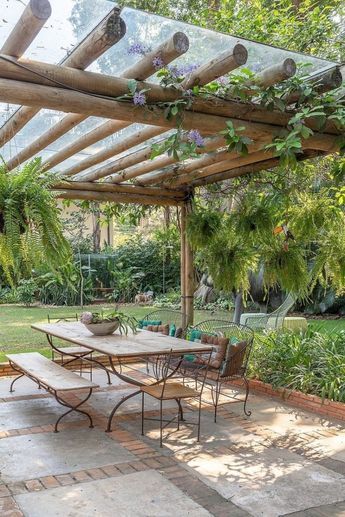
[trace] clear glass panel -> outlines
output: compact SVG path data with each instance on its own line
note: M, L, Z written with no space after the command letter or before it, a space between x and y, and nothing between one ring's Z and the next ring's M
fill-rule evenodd
M177 31L183 32L189 37L190 45L189 52L175 61L179 64L202 64L212 59L218 54L239 42L244 44L248 51L248 61L246 66L256 71L289 57L293 58L299 63L311 63L310 73L333 67L335 63L329 61L250 41L205 29L129 8L124 8L121 15L127 26L126 36L90 66L89 70L112 75L118 75L141 58L140 54L129 54L128 49L135 43L139 43L147 49L153 49ZM105 0L52 0L53 14L25 54L28 58L54 63L61 62L65 55L71 51L114 7L115 3ZM12 157L59 121L65 114L48 110L41 110L15 137L0 150L5 159ZM0 0L0 9L2 21L0 21L0 47L19 18L27 2ZM45 160L77 138L104 122L96 117L91 117L50 145L44 152L40 153ZM135 124L89 147L56 167L57 170L62 170L99 151L137 130L140 125ZM0 125L3 125L17 108L17 106L0 103Z

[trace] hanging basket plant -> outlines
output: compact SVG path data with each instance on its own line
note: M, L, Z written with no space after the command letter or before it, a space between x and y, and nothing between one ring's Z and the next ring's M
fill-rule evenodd
M220 229L222 224L222 215L218 212L207 210L196 210L188 216L186 231L187 237L193 249L201 249L209 245L212 240Z
M32 268L44 261L53 267L65 262L70 252L69 244L63 236L60 218L60 211L57 206L55 196L51 189L54 183L54 176L42 172L40 168L41 161L37 158L13 172L7 172L5 164L0 166L0 266L3 270L8 282L13 285L22 277L31 273Z

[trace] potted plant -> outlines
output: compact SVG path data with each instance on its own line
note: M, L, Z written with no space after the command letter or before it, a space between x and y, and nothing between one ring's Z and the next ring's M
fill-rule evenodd
M96 335L101 336L113 334L118 328L121 334L124 333L127 335L130 329L135 334L137 326L137 320L133 317L124 314L118 311L112 311L104 312L103 309L99 312L83 312L81 315L80 320L90 332Z

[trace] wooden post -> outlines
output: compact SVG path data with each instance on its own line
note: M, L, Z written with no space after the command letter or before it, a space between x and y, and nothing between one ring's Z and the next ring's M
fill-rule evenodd
M186 236L185 232L186 230L186 206L184 203L180 208L180 239L181 243L180 254L180 265L181 301L182 325L183 329L187 326L186 319L186 299L185 297L186 293L185 270L185 258Z
M187 238L185 238L185 252L184 256L185 266L185 306L186 322L186 326L193 325L194 319L194 287L195 289L194 280L193 253L190 245ZM185 207L186 217L192 212L192 204L191 200L185 203Z

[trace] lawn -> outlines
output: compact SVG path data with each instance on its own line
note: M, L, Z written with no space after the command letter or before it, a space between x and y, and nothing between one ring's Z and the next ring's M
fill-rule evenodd
M33 323L46 322L48 313L53 318L59 318L65 316L71 316L81 312L80 307L26 307L14 305L0 305L0 363L6 360L5 354L9 352L15 352L39 350L46 355L49 355L50 349L43 334L32 330L30 326ZM318 319L320 320L309 320L309 325L326 332L330 332L340 330L345 330L345 318L334 320ZM195 322L199 322L203 320L212 318L227 319L231 319L231 313L223 311L212 312L196 310L195 313ZM140 319L150 311L155 310L153 307L140 307L129 305L122 308L123 311ZM97 306L84 307L84 310L97 310Z

